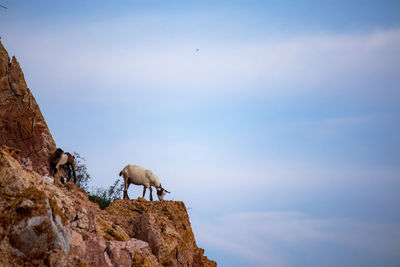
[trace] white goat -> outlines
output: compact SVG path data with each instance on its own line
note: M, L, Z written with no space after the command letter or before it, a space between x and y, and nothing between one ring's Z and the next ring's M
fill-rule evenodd
M150 190L150 201L153 201L152 192L152 186L156 187L158 199L162 201L166 193L171 193L162 187L160 182L156 175L151 171L136 165L127 165L119 174L119 176L123 176L125 185L124 190L124 194L123 198L129 198L127 192L128 188L131 183L137 185L144 185L143 192L143 198L145 197L145 193L147 188L151 189Z

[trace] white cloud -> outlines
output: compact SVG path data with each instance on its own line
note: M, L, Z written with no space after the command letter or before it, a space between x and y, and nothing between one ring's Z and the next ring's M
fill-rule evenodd
M351 251L362 251L366 258L382 259L400 261L398 253L400 246L400 224L385 224L373 223L342 218L326 219L312 218L304 214L296 212L245 212L228 214L211 221L207 221L201 218L192 219L198 243L202 246L226 252L235 258L247 261L253 266L298 266L299 263L295 264L297 256L287 252L293 250L299 253L306 253L305 258L313 255L312 247L326 247L327 252L333 256L341 266L351 266L339 253L335 255L335 251L330 251L329 245L339 245ZM322 255L314 255L309 266L321 266L324 260ZM225 266L223 262L219 262L220 266Z
M133 35L139 22L126 20L102 23L98 29L93 25L81 25L54 32L29 33L24 38L30 42L19 42L20 37L16 37L11 46L20 49L19 56L24 62L24 70L31 72L33 76L51 79L55 83L72 85L90 81L98 90L121 91L141 90L162 91L186 90L205 91L238 91L259 90L275 94L291 92L319 90L360 90L373 84L381 84L380 90L394 90L390 86L400 65L400 30L383 30L367 33L327 34L301 35L286 39L265 39L260 41L226 42L207 40L200 43L189 36L169 38L162 33L155 32L142 36ZM160 40L155 40L150 36L160 34ZM200 51L196 52L196 47L200 47ZM42 67L36 67L39 61Z

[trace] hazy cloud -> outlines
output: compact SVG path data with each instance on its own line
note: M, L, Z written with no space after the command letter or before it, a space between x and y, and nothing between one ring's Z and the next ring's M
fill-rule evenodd
M382 224L343 218L313 218L305 214L297 212L245 212L224 215L211 222L198 218L194 222L194 226L198 234L198 242L204 246L217 248L218 250L228 252L234 258L246 258L252 266L302 266L303 262L296 262L295 257L288 252L293 247L310 255L320 246L328 248L335 245L339 245L354 251L361 251L367 260L392 262L389 266L394 266L400 262L398 252L400 248L400 224ZM352 266L351 262L342 255L334 250L327 249L324 253L334 259L329 265ZM320 266L322 254L309 262L307 266Z
M99 28L94 25L72 28L66 28L57 32L36 32L34 37L29 31L24 38L30 40L30 46L24 48L18 44L20 37L11 40L11 47L17 47L19 57L23 59L24 70L34 77L45 77L79 90L79 84L96 86L98 94L102 90L109 91L122 90L127 92L139 90L164 91L260 91L275 94L280 94L312 91L343 90L369 91L376 90L392 92L398 81L396 71L400 66L400 30L380 30L364 33L330 34L305 34L283 39L264 38L263 40L234 41L208 40L202 44L190 36L169 38L160 32L161 40L154 40L152 44L150 35L136 36L131 33L138 25L136 20L124 20L123 22L113 21L102 23ZM119 38L125 41L117 45L114 40ZM112 39L106 35L113 31ZM66 90L62 86L53 90ZM37 62L41 62L41 67L37 68ZM196 47L201 47L200 51L196 51ZM158 35L154 31L151 36ZM379 85L376 89L374 84Z

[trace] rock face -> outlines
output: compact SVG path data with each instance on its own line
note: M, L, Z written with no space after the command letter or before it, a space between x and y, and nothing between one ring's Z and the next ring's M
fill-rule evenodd
M49 155L56 150L56 145L38 106L25 81L23 73L17 60L14 56L11 61L6 51L0 41L0 146L5 145L22 150L20 162L26 167L33 170L42 175L48 175L49 171Z
M14 157L9 148L0 148L0 266L19 266L23 265L46 266L216 266L216 263L203 256L204 250L197 247L184 203L175 201L149 202L143 199L135 200L116 200L105 210L101 210L96 203L90 202L86 192L71 182L62 187L58 187L46 181L36 172L23 167Z
M123 228L131 237L148 242L152 252L157 258L160 264L164 266L216 266L215 262L208 260L207 257L203 256L204 250L197 247L185 206L183 202L177 201L149 202L142 198L138 200L115 200L106 210L111 214L119 217Z
M216 266L216 263L203 256L204 250L197 247L184 203L175 201L149 202L143 199L135 200L118 200L105 210L101 210L96 203L90 202L85 191L71 182L59 187L54 185L51 178L44 176L48 174L49 155L55 148L55 143L35 101L24 80L22 72L15 58L10 62L7 53L0 44L0 195L0 266Z

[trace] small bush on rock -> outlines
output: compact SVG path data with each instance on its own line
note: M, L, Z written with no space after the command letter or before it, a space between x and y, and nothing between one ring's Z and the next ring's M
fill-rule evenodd
M124 186L122 181L118 179L111 185L108 189L100 187L93 187L89 190L89 182L91 181L91 177L87 170L85 158L78 153L74 152L75 161L76 169L75 169L77 181L77 185L84 189L88 194L89 200L93 202L98 203L101 209L105 209L108 206L115 200L120 198L123 191Z
M117 179L108 189L95 187L89 192L88 191L89 199L93 202L94 202L98 203L101 209L105 209L107 207L115 200L120 198L124 188L124 184L120 181L122 180Z
M84 157L81 157L79 153L75 152L73 152L73 156L75 157L75 166L76 180L76 184L86 191L89 189L88 184L90 182L91 178L90 174L87 172L86 161Z

